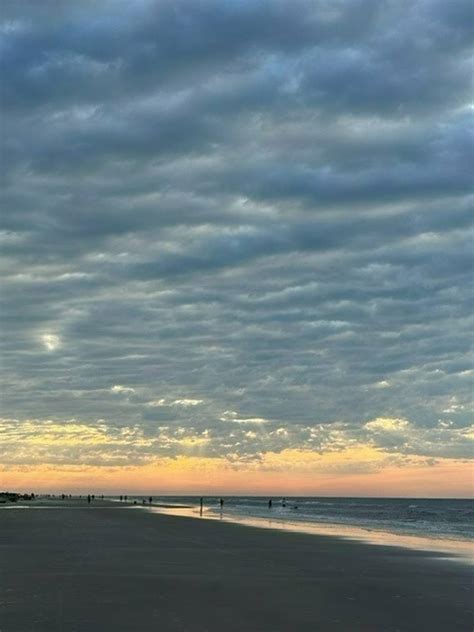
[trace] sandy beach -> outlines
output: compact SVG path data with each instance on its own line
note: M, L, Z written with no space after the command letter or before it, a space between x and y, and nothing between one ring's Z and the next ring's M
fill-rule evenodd
M29 509L0 507L0 632L103 632L112 631L247 632L344 631L352 632L471 631L473 626L472 601L472 567L422 552L391 547L375 546L328 537L266 530L219 522L155 514L98 500L89 507L84 499L38 503Z

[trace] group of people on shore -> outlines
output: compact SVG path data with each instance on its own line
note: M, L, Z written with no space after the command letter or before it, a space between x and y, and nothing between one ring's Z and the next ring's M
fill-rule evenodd
M148 499L142 497L142 504L145 505L147 504L152 505L153 503L153 497L149 495ZM95 499L95 494L87 494L87 501L89 505ZM200 515L203 516L204 499L203 497L200 497ZM128 495L120 495L119 498L120 502L128 502ZM219 505L222 513L224 506L224 498L219 498ZM268 501L268 508L272 510L273 504L273 500L271 497ZM286 498L282 498L281 503L281 507L286 507ZM133 500L133 504L138 504L137 500ZM66 495L62 494L63 499L68 497ZM296 509L298 508L296 505L292 508ZM105 498L102 494L101 499Z

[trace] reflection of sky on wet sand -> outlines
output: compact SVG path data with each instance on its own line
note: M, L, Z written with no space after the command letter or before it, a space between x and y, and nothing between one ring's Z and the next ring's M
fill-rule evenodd
M300 522L293 522L271 519L251 517L244 517L228 514L224 511L213 513L205 510L201 517L198 507L188 508L172 507L145 507L148 511L167 515L214 520L219 520L254 527L317 535L324 535L338 537L378 545L408 548L413 550L430 551L443 557L447 556L450 560L457 561L474 565L474 547L471 543L462 541L396 534L380 530L363 528L355 526L336 524L331 525L318 523Z

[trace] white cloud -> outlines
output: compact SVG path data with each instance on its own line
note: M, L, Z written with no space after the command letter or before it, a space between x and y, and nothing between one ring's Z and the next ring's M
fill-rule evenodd
M385 380L381 380L383 381L376 382L374 385L374 388L381 389L391 388L390 387L391 385L389 381Z
M381 431L386 432L392 432L397 431L404 430L408 428L409 424L408 420L404 419L383 417L379 417L375 419L366 423L364 426L367 430Z
M161 399L148 401L146 405L150 407L162 407L167 405L166 400L167 399L162 398Z
M58 335L54 334L47 333L42 335L41 338L43 344L48 351L55 351L59 347L61 343L61 339Z
M186 398L184 399L177 399L171 402L172 407L173 406L184 406L182 407L196 406L203 403L203 400L199 399L190 399Z
M443 413L448 414L452 414L461 412L465 410L466 406L458 401L458 399L456 396L452 396L449 400L449 404L442 411Z
M261 417L244 417L240 416L237 412L233 411L225 411L220 417L220 421L227 422L231 422L239 424L263 424L268 423L269 420Z
M121 385L115 385L110 389L113 393L120 394L131 394L135 393L135 389L130 387L128 387Z
M167 406L172 407L184 407L184 408L197 406L203 403L203 400L199 399L195 399L187 398L177 399L173 400L164 398L160 398L160 399L148 401L146 405L152 407L163 407Z

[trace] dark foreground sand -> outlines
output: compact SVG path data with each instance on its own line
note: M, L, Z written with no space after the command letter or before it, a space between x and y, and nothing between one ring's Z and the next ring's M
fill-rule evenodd
M83 501L59 503L61 508L0 509L0 632L91 632L140 631L252 632L345 631L349 632L472 631L472 569L462 564L430 559L426 553L347 542L329 537L264 530L204 520L154 515L139 508L129 508L103 503L87 507Z

